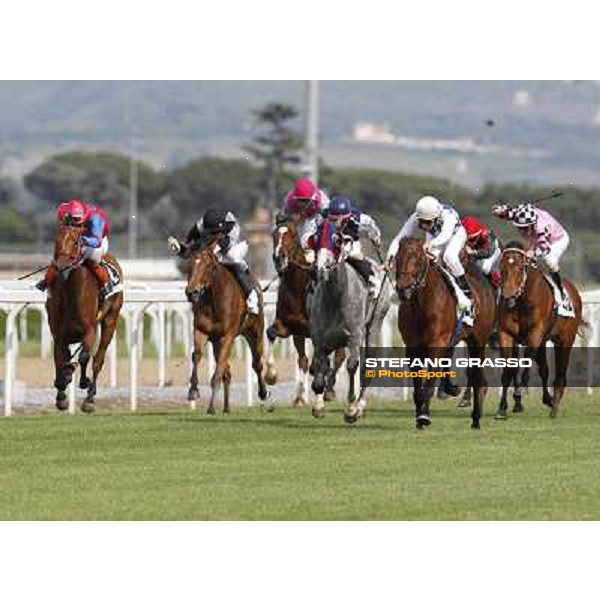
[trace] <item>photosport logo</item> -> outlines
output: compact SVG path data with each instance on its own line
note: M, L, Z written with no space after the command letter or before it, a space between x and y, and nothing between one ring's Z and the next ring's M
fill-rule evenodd
M360 372L363 384L376 387L395 387L412 386L415 379L426 380L436 380L439 384L444 379L449 379L454 384L463 386L467 385L469 373L473 368L482 368L487 386L502 386L502 372L522 373L529 370L529 387L542 387L542 381L539 374L539 362L548 366L548 386L553 384L556 361L568 360L567 383L568 387L600 387L600 365L597 360L598 348L586 347L573 348L569 353L564 348L546 347L545 360L540 352L527 356L523 347L518 356L503 357L498 348L486 348L483 358L470 357L467 347L460 346L450 351L446 349L429 349L429 357L424 357L422 351L409 348L361 348Z

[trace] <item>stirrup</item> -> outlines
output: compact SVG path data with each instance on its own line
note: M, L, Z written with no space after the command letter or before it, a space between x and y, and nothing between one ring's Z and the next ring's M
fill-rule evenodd
M41 280L35 284L35 289L36 287L39 291L43 292L47 290L49 286L46 280L44 279Z

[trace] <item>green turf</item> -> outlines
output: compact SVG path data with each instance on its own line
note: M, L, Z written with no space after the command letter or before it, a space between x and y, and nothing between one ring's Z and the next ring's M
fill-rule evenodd
M498 423L489 418L496 400L489 401L482 431L470 430L468 414L449 401L434 403L432 428L420 433L413 428L412 409L409 403L374 402L369 416L352 429L343 425L340 405L329 407L325 419L316 422L306 410L279 409L275 414L261 415L258 409L239 409L229 417L179 411L131 414L102 414L102 408L94 416L42 415L0 419L0 519L600 519L600 408L593 398L571 392L558 419L552 421L535 399L528 399L526 413Z

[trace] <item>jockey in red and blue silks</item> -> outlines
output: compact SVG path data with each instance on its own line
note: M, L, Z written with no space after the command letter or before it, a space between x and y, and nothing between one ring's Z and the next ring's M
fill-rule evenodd
M322 221L324 212L328 209L330 201L326 193L320 189L307 177L296 181L293 188L286 195L284 203L284 213L289 216L297 216L299 220L299 225L297 229L298 240L305 254L306 261L310 264L314 263L315 257L314 252L311 246L311 241L316 233L319 225Z
M102 209L90 205L80 200L72 200L60 204L57 211L58 220L60 224L73 225L84 228L81 236L82 248L80 260L93 272L99 283L102 296L106 296L110 291L110 278L107 271L101 264L102 259L108 251L108 244L109 224L107 216ZM49 267L44 278L35 286L43 292L56 281L58 270L53 261Z

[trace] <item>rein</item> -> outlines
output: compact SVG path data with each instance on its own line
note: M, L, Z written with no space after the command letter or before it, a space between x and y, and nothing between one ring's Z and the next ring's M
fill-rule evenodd
M427 259L424 266L421 270L419 277L417 277L413 283L408 286L401 288L396 284L396 288L400 296L400 292L404 292L412 295L413 292L424 287L427 276L429 272L431 261ZM412 273L408 271L396 271L396 279L399 275L408 274Z
M528 278L529 268L533 266L527 252L519 248L508 248L503 250L501 256L512 252L513 253L519 254L527 258L527 261L523 263L522 269L522 280L520 286L514 294L508 297L503 297L503 300L509 303L515 303L522 295L524 293Z

